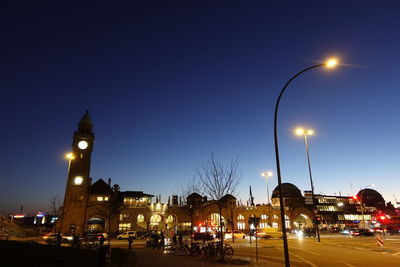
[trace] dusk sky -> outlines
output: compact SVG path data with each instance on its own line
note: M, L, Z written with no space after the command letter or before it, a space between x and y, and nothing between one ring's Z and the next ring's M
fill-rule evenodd
M1 150L0 157L0 213L18 212L22 204L26 213L49 209L49 200L53 195L63 199L68 167L63 155L71 149L72 135L87 108L93 120L95 137L91 174L94 180L110 178L124 190L141 191L156 195L161 194L163 202L193 176L196 168L209 159L212 151L222 163L239 156L241 177L238 198L246 202L251 184L256 203L266 203L266 185L259 173L269 169L275 174L269 182L270 192L277 184L273 137L273 110L278 93L286 81L301 69L323 61L330 56L337 56L342 64L332 71L321 67L305 73L291 84L280 103L279 128L282 180L294 184L302 190L310 190L304 141L292 133L297 125L313 128L317 133L309 139L316 193L349 195L372 183L387 201L394 201L394 193L400 199L400 65L400 3L396 1L364 1L143 1L128 5L118 1L105 1L94 4L66 1L25 1L30 4L0 4L0 89Z

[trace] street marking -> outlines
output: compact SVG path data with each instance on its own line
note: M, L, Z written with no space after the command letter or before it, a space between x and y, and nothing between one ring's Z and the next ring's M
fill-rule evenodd
M355 266L342 261L336 260L338 262L347 266L352 267L357 267Z
M278 257L269 256L259 255L259 258L262 258L267 260L270 259L276 259L284 261L284 258ZM247 256L253 256L251 257L255 258L255 254L242 252L235 252L234 255L242 256L240 255ZM289 261L298 262L296 263L300 263L303 261L296 260L292 260L292 259Z
M317 256L323 256L321 254L310 251L303 249L295 247L292 247L292 248L306 252Z
M307 263L311 266L313 267L317 267L319 266L309 261L304 258L297 255L291 252L289 253L299 258L303 261Z

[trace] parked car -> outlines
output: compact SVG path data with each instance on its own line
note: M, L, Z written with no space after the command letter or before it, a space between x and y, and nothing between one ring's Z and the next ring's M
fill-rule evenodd
M242 232L238 231L234 231L233 234L234 238L237 239L245 239L246 235ZM232 239L232 231L226 231L225 234L225 239Z
M41 235L43 239L44 240L48 242L56 242L57 240L57 233L45 233ZM73 236L60 234L61 239L60 240L61 242L66 243L71 243L73 240Z
M87 232L86 238L89 239L95 239L100 240L100 239L103 235L104 239L107 239L108 235L107 233L97 232L89 232L88 234Z
M206 232L201 233L197 232L193 234L193 240L196 241L201 241L203 240L210 241L215 239L215 235L212 234L208 232L204 233Z
M295 231L296 236L299 237L316 237L316 233L314 229L312 228L305 228L303 229L299 229Z
M270 229L263 229L257 230L257 236L258 240L260 238L268 239L269 238L282 238L282 232L278 229L272 228Z
M375 234L374 231L373 231L369 229L358 229L358 230L353 232L353 236L373 236Z
M124 239L128 239L129 237L133 237L131 238L136 239L137 235L136 231L128 231L126 232L125 232L117 236L117 239L121 240Z

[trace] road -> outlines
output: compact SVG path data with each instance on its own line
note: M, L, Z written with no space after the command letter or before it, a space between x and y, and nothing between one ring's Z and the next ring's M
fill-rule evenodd
M400 266L400 238L386 238L384 248L378 247L375 237L360 237L352 238L341 236L322 236L320 244L313 238L298 239L294 238L288 240L291 265L294 266L353 266ZM283 247L282 240L259 240L259 259L268 266L281 266L284 262ZM236 256L245 256L255 258L255 244L250 245L248 241L246 240L242 242L235 242L234 247Z
M346 236L336 235L328 235L326 236L321 236L321 243L318 243L315 238L302 238L304 239L292 238L288 239L291 266L322 266L326 267L333 266L346 266L350 267L379 266L381 267L400 266L400 236L389 236L384 239L385 244L383 248L377 245L376 237L357 237L351 238ZM281 239L258 240L259 254L258 265L255 260L256 256L256 249L254 239L251 245L248 239L237 239L234 244L230 241L225 241L234 247L234 256L246 258L251 260L253 266L284 266L283 244ZM128 248L128 244L127 240L111 240L112 247ZM134 250L145 248L145 240L134 240L133 245ZM188 259L177 260L186 262L192 259L194 263L199 260L188 256ZM156 254L161 252L145 249L143 252Z

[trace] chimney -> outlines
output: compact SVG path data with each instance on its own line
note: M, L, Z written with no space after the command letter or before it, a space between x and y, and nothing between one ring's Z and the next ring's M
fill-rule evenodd
M108 186L111 186L111 178L108 178Z
M207 202L207 196L203 196L203 202Z

